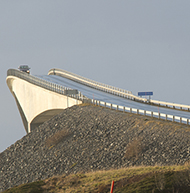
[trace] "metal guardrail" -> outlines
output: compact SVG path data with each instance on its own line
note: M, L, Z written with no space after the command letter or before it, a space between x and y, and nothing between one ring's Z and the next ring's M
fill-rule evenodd
M56 75L61 76L74 81L82 84L96 89L99 90L113 94L119 96L129 99L139 101L147 102L147 99L144 99L140 97L134 95L129 91L115 87L105 84L89 79L83 77L67 71L59 69L51 69L50 71L49 69L48 75Z
M161 119L168 121L176 122L185 124L189 125L189 120L190 119L177 116L171 115L166 114L157 112L149 111L133 108L121 106L105 102L92 99L91 103L95 105L105 107L116 110L124 112L134 113L135 114L143 115L156 118Z
M178 109L190 111L190 106L188 105L179 104L175 103L167 102L155 100L150 100L150 104L161 106L167 107L175 109L179 110Z
M113 94L119 96L132 100L149 104L154 105L171 108L175 109L186 110L190 111L190 106L188 105L179 104L175 103L166 102L155 100L150 100L140 97L134 95L129 91L115 87L111 86L91 80L81 76L75 74L64 70L54 68L54 69L49 70L48 75L56 75L64 77L74 81L99 90Z
M123 93L132 94L131 91L126 90L119 88L115 87L102 83L89 79L73 73L69 72L65 70L59 69L57 69L53 68L55 69L50 69L48 73L48 75L62 73L60 74L64 73L68 75L71 75L79 79L84 82L88 82L92 84L93 86L94 84L101 87L110 88L110 89L123 92Z
M67 91L72 91L74 90L63 86L58 85L47 81L36 77L24 72L18 71L20 70L13 69L9 69L7 72L7 76L14 76L22 79L30 83L43 88L60 94L74 98L78 100L89 100L88 98L83 95L79 92L77 93L79 94L67 94L73 92L69 92ZM74 93L76 93L75 91Z

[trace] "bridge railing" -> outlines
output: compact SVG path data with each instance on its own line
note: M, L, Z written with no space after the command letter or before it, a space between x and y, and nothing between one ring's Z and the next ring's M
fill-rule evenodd
M190 111L190 105L186 105L168 102L161 101L155 100L149 100L145 98L139 97L134 95L129 91L115 87L101 83L92 80L75 74L67 71L66 70L58 69L54 68L54 69L49 70L48 75L56 75L61 76L88 86L99 90L113 94L119 96L136 101L154 105L166 107L175 109L186 110Z
M119 96L127 98L133 100L147 102L147 99L136 96L131 93L131 91L129 91L115 87L105 84L89 79L75 74L67 71L66 70L56 69L55 68L50 70L49 69L48 75L56 75L64 77L74 81L96 89L99 90L113 94Z
M36 77L24 72L19 71L15 69L9 69L7 72L7 76L14 76L22 79L30 83L43 88L60 94L68 96L72 98L74 98L78 100L88 100L88 98L84 96L79 92L78 94L65 94L69 92L65 92L68 90L74 90L60 85L55 84L50 82Z
M175 116L158 112L148 111L134 108L122 106L114 104L108 103L105 102L92 99L91 102L93 104L99 106L105 107L119 111L132 113L140 115L143 115L156 118L158 119L162 119L168 121L176 122L185 124L189 125L189 120L188 118L178 117L180 116Z

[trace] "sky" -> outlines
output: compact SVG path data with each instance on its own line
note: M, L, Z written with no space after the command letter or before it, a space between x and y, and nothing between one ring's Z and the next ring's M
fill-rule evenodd
M11 0L0 0L0 86L1 91L0 98L0 153L8 147L27 134L26 133L15 101L6 83L7 70L11 68L17 69L20 64L28 64L31 68L31 74L36 75L46 75L51 68L60 68L77 74L93 80L128 90L136 95L140 91L153 91L152 99L190 105L190 91L189 87L190 77L190 0L161 0L157 1L147 0L68 0L19 0L15 1Z

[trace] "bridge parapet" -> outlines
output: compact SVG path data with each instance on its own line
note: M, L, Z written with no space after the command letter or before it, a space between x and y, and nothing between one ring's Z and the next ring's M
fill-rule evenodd
M130 91L115 87L105 84L89 79L73 73L69 72L65 70L57 69L54 68L54 69L49 70L48 75L56 75L61 76L79 83L102 91L110 93L116 95L120 96L133 100L147 102L147 99L136 96L131 93L131 91Z
M27 73L22 72L15 69L9 69L7 72L7 77L10 76L14 76L26 81L32 84L48 90L64 95L80 100L84 100L87 99L86 97L79 92L78 93L74 92L69 92L67 91L72 91L74 90L63 86L58 85L47 81L31 75Z
M178 110L190 111L190 105L179 104L175 103L161 101L155 100L149 100L145 98L139 97L135 95L134 95L129 91L115 87L101 83L98 82L75 74L67 71L65 70L53 68L54 69L49 70L48 75L56 75L64 77L74 81L99 90L113 94L119 96L132 100L139 102L146 103L152 105L160 106L168 108L170 108Z

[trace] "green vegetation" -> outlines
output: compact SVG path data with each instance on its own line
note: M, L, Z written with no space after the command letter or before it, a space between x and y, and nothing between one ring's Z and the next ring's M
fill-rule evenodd
M43 190L42 186L45 184L44 181L36 181L38 182L29 183L17 186L12 188L5 191L3 192L6 193L39 193L43 192Z
M188 164L184 166L170 166L138 167L126 168L115 170L101 171L86 173L73 174L66 176L57 176L41 181L26 184L15 187L5 191L3 193L34 193L42 192L46 193L50 192L52 193L73 192L84 193L82 192L101 193L105 193L110 191L111 184L113 179L115 182L114 189L114 193L119 193L123 192L128 193L158 193L162 192L165 193L190 192L190 169Z

